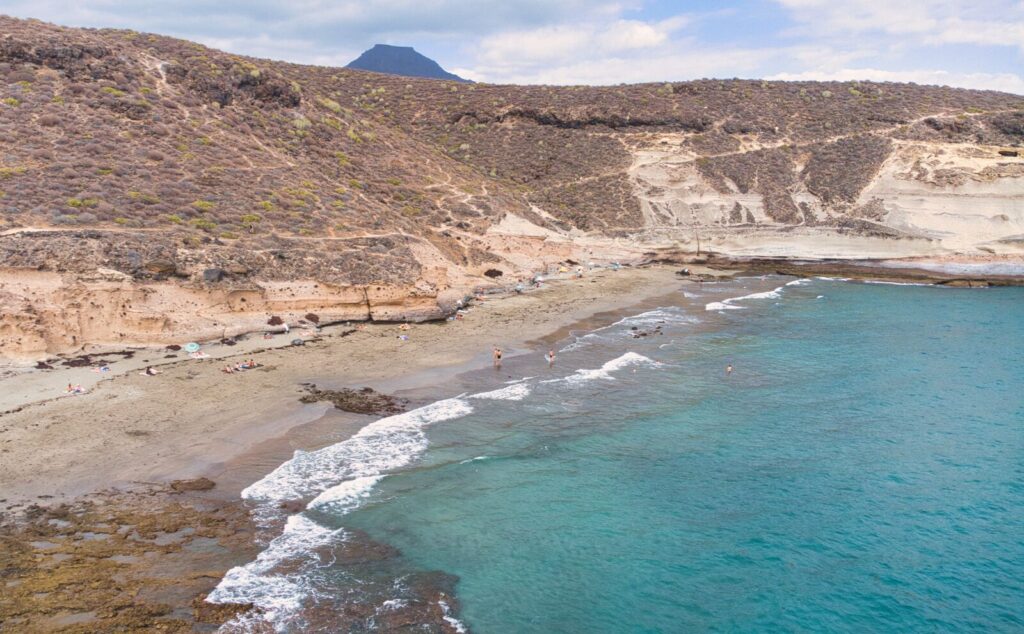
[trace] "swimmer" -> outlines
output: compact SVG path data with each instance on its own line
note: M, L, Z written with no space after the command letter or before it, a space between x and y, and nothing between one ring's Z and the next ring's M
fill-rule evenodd
M727 364L726 368L725 369L725 373L727 376L731 375L733 371L733 367L731 364Z
M546 357L548 361L549 367L553 366L556 356L554 349L552 347L547 354Z
M502 351L499 347L494 347L492 354L494 368L500 368L501 365Z

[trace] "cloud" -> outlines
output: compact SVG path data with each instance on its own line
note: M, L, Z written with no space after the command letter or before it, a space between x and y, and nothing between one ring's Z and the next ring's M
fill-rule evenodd
M984 46L1005 46L1024 51L1024 3L995 0L862 0L846 0L839 2L828 0L777 0L803 28L796 32L821 36L853 36L867 34L879 34L912 38L915 43L931 45L954 44L970 44Z
M498 83L607 84L717 77L739 77L877 79L944 84L1024 92L1020 61L1024 61L1024 1L1008 0L772 0L777 11L765 13L763 0L736 0L716 10L683 12L688 3L671 0L225 0L215 3L205 0L5 0L0 12L73 26L129 28L185 38L236 53L317 65L342 66L374 43L412 45L464 77Z
M553 64L560 66L574 65L585 60L597 61L623 54L645 55L668 42L672 34L687 23L686 17L678 16L667 20L653 22L619 19L603 22L550 26L536 29L505 32L482 38L477 46L476 57L478 64L487 69L485 73L525 72L531 69L540 70Z

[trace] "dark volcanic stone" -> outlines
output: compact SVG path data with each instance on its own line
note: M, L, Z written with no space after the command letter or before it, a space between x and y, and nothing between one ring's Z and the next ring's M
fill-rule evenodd
M349 388L344 388L337 390L322 390L311 384L304 384L307 394L301 397L300 401L304 403L313 403L321 401L329 401L338 409L349 412L363 414L396 414L404 411L408 401L393 396L380 393L368 387L357 390Z

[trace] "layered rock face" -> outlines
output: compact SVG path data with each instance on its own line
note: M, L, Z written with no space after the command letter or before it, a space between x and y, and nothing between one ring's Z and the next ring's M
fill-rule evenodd
M1007 94L899 84L729 81L703 81L612 87L497 86L420 79L244 58L176 39L127 31L70 29L0 16L0 356L40 356L96 344L156 343L229 334L261 327L271 315L353 319L427 319L444 315L459 297L477 285L503 283L566 260L630 260L661 251L805 257L895 257L961 254L1019 256L1024 238L1024 98Z

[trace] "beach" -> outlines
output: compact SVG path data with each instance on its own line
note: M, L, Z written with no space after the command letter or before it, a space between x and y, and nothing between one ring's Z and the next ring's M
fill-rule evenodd
M283 435L288 429L320 418L330 407L325 403L301 404L302 382L328 388L368 386L389 391L439 383L447 373L457 373L476 365L489 366L492 346L502 346L511 355L534 341L597 313L616 310L678 288L682 282L670 267L596 271L581 280L569 279L549 283L528 293L476 302L461 320L416 325L404 332L395 324L368 324L363 331L341 325L323 330L318 339L301 346L237 353L232 358L188 359L157 366L162 374L145 377L135 370L96 384L88 393L69 397L63 395L65 379L38 374L54 396L49 400L22 406L0 417L0 481L8 506L44 495L66 498L114 486L217 475L217 466L262 442ZM239 374L222 373L222 367L251 357L262 367ZM142 358L160 359L162 350L138 355L134 367L145 368Z

